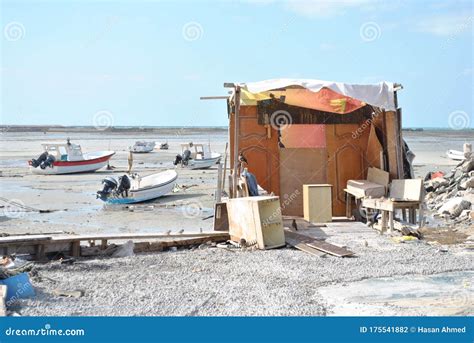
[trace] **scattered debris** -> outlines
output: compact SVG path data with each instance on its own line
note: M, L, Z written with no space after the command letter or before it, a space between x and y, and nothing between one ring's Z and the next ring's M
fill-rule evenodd
M112 253L112 257L126 257L133 256L134 254L134 245L133 241L129 240L124 244L120 246L118 246L116 250Z
M8 287L7 288L6 303L7 307L14 302L19 299L27 298L35 296L35 291L31 283L28 273L24 272L4 279L0 279L0 285L4 285Z
M436 213L435 216L444 218L448 223L455 224L462 223L468 225L473 222L472 217L470 214L473 210L474 198L474 157L470 157L457 165L450 173L432 178L433 173L429 173L425 178L424 187L427 193L425 198L428 209Z
M56 289L52 291L52 294L56 296L70 297L75 298L79 298L85 295L85 291L83 290L78 290L68 291L57 289Z

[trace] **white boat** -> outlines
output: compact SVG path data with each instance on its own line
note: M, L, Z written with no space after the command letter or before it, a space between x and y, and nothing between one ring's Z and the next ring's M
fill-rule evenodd
M212 152L208 146L201 144L185 143L187 144L181 144L181 148L182 152L181 155L177 155L174 162L174 166L180 164L182 168L193 169L205 169L210 167L214 165L220 161L221 157L221 153Z
M464 154L462 151L452 150L448 150L446 153L447 157L453 160L460 161L464 160L465 158Z
M126 204L143 202L161 197L171 192L175 185L178 175L174 169L161 172L142 177L137 174L134 174L130 176L124 175L117 179L110 177L105 178L102 182L103 186L102 190L97 192L97 197L103 201L110 204Z
M128 149L134 153L147 153L153 151L153 150L155 147L155 142L153 141L136 141L134 145Z
M114 151L100 151L87 153L83 153L80 145L71 143L70 144L69 138L66 143L41 143L44 151L37 159L33 159L28 162L33 173L47 175L78 173L89 172L95 171L105 166L109 160L115 153Z

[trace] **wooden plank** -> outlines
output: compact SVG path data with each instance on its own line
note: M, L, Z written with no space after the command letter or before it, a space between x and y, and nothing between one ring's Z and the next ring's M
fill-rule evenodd
M0 245L13 243L24 242L40 242L49 240L53 237L50 235L11 235L13 236L0 237Z
M152 239L159 239L182 238L189 238L221 236L227 234L219 232L204 232L202 233L188 233L176 234L156 233L130 233L102 234L95 234L73 235L69 235L55 236L51 238L51 242L71 242L75 241L104 240L109 240Z
M329 254L340 257L345 257L354 255L355 254L351 251L341 247L331 244L327 242L319 241L314 241L306 244L311 247L322 251Z
M399 171L402 166L398 166L401 160L401 155L402 153L400 143L401 127L400 129L399 117L397 113L393 111L389 111L384 113L386 129L386 138L389 170L391 179L397 179L404 176L400 175Z
M389 197L394 199L397 201L422 201L423 183L423 179L408 179L406 180L392 180L392 184L391 182Z
M326 255L325 253L319 250L313 248L302 242L297 239L290 237L290 235L286 235L288 231L285 231L285 239L286 243L301 251L308 253L315 256L322 257Z
M367 180L374 183L379 184L384 186L386 191L388 189L390 174L387 172L378 168L369 167L368 170L367 176Z
M305 244L312 248L319 250L325 253L340 257L350 256L354 255L354 253L344 248L339 247L327 242L321 240L317 240L312 237L298 233L289 230L285 230L285 237L289 237L290 239L297 240L301 243Z
M228 218L227 203L223 202L221 203L217 203L215 204L214 217L214 223L213 227L214 231L219 231L228 232L229 230L229 223Z
M327 183L327 148L282 148L280 151L280 188L282 213L285 215L299 216L303 216L303 184L322 184Z

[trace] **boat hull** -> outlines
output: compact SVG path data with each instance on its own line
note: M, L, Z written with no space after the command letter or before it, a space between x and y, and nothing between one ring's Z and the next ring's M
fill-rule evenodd
M205 169L209 168L217 163L221 159L221 156L216 157L207 159L193 159L189 161L187 166L184 166L184 168L191 169Z
M91 156L83 160L77 161L55 161L52 167L46 167L45 169L41 169L39 166L35 168L30 166L32 173L36 174L45 175L52 175L69 174L80 173L93 172L100 169L104 167L110 159L116 152L111 152L94 153L88 154ZM86 157L89 155L85 155Z
M133 153L148 153L153 151L155 149L153 148L132 148L131 151Z
M169 178L164 182L156 185L150 186L143 188L129 191L129 196L124 198L108 198L105 202L108 204L127 204L138 203L147 201L162 197L170 193L173 189L178 176L175 171L168 171L170 174Z
M460 161L464 160L465 159L464 154L463 152L455 150L448 150L446 153L447 157L453 160Z

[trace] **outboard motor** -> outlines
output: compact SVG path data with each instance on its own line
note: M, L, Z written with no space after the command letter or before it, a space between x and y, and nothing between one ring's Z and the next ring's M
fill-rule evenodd
M102 180L103 188L101 191L97 191L97 193L96 197L99 198L104 201L111 195L113 191L117 188L118 184L117 180L112 177L106 177L106 178Z
M52 155L48 155L46 159L40 164L40 168L43 169L47 168L45 167L50 167L52 168L55 161L55 157Z
M177 154L179 155L176 155L175 161L173 163L175 166L179 164L180 162L181 164L182 159L181 155Z
M188 162L191 158L191 151L189 150L185 150L182 155L181 157L182 159L181 164L184 165L188 165Z
M39 166L40 164L46 160L48 156L48 152L46 151L45 151L36 159L32 159L31 162L31 166L35 168Z
M131 183L130 179L127 175L123 175L123 176L119 178L119 185L116 192L122 196L123 198L125 193L125 197L128 197L128 191L129 191L131 187Z
M188 165L188 162L191 158L191 151L189 150L183 150L185 151L181 154L183 155L176 155L175 161L173 163L175 166L179 164L180 164L183 166Z

